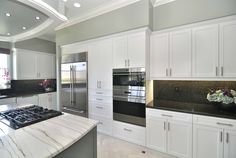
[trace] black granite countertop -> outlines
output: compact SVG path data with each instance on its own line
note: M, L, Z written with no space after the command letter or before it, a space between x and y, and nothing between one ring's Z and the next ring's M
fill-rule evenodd
M174 111L178 112L182 112L186 113L202 115L209 116L224 118L232 119L236 119L236 104L235 107L229 111L223 110L216 105L212 104L203 104L193 103L181 102L165 100L155 100L147 105L145 106L148 108L153 108L157 109Z
M0 95L0 99L4 99L9 98L17 97L30 96L40 94L49 93L56 92L56 90L52 90L54 91L47 91L49 92L43 91L36 91L22 92L16 92L4 94Z

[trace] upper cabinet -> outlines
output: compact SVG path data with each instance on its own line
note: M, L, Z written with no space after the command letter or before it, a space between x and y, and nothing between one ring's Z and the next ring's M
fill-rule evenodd
M236 52L235 54L236 46L235 42L236 40L236 20L222 23L222 19L219 23L215 22L213 23L208 22L201 24L195 24L190 26L186 26L158 32L153 33L151 37L150 66L150 78L154 80L161 79L185 79L216 80L235 80L236 74L236 62L234 61L236 57Z
M218 74L218 25L208 25L210 26L205 26L194 28L193 29L193 76L196 77L216 77Z
M236 21L234 21L232 22L224 23L220 24L220 67L219 65L221 72L219 75L226 77L236 77L236 61L235 63L236 55Z
M156 78L177 77L190 77L191 75L191 30L187 29L186 30L182 30L168 33L156 34L152 35L151 38L151 43L150 64L150 70L151 78Z
M55 55L53 54L44 53L31 51L29 50L17 49L13 54L13 79L18 80L37 79L49 79L56 78Z
M142 32L131 33L126 35L115 37L113 39L113 68L124 68L141 67L145 67L145 58L147 46L147 36L146 31L142 31Z

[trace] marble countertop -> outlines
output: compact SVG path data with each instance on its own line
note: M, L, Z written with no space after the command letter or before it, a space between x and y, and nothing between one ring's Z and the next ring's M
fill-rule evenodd
M14 130L0 122L0 157L3 158L49 158L53 157L69 147L73 144L78 141L95 127L97 126L97 121L65 113L63 115L56 117L16 130Z

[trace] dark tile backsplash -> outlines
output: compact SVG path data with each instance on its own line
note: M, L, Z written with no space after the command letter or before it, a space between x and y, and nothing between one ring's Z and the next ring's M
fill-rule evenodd
M206 96L210 89L227 88L236 90L236 82L230 81L165 81L157 80L155 81L154 82L154 99L157 100L165 100L183 102L196 103L209 104L208 99L207 101Z
M45 90L40 83L43 83L41 82L45 80L12 80L11 83L11 89L7 90L4 90L0 91L1 94L11 94L28 93L36 93L45 92ZM50 86L53 90L54 92L56 89L56 79L51 79L50 82L51 80L51 84Z

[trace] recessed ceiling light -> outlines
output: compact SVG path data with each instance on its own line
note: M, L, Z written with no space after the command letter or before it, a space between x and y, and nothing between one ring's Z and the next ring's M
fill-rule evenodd
M9 36L12 34L8 33L6 34Z
M73 6L79 8L81 6L80 3L76 3L72 4L75 5Z
M5 13L6 16L9 17L12 15L9 13Z
M67 2L67 0L62 0L65 2Z
M35 17L36 20L40 20L40 17L38 16Z
M26 30L26 27L22 27L23 30Z

